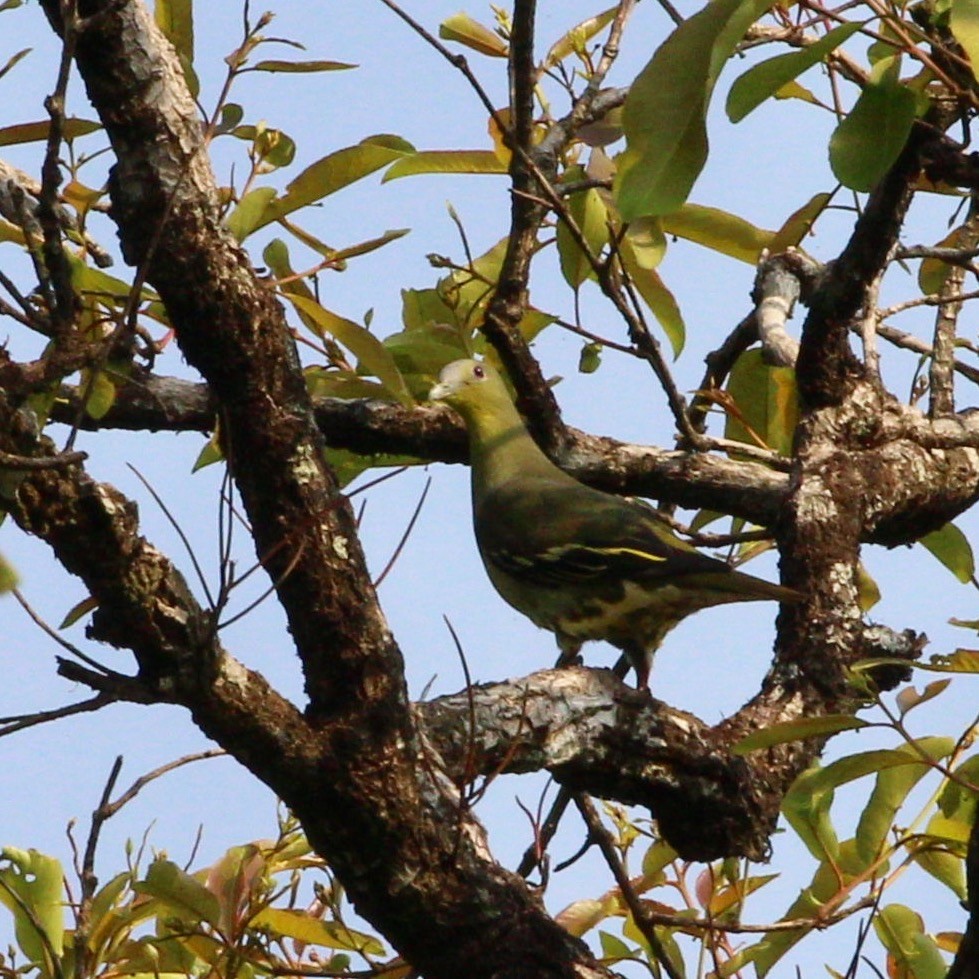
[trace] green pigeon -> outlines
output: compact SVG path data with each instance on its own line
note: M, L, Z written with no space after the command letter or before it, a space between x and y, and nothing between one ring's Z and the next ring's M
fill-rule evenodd
M653 656L666 634L684 617L701 609L724 603L764 600L794 602L801 597L794 590L736 571L724 562L704 555L672 533L649 505L587 487L556 466L533 441L499 374L489 364L460 359L444 367L429 399L448 403L462 416L469 434L474 528L478 548L490 580L501 596L538 626L554 632L565 663L575 661L583 641L604 640L623 651L636 672L638 688L647 688Z

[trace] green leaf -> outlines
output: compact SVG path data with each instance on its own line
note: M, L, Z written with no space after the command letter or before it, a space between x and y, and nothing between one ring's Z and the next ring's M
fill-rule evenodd
M770 246L774 232L761 229L734 214L716 208L687 203L676 211L661 218L662 230L668 234L676 235L752 265L756 265L762 251Z
M599 369L601 362L602 345L595 342L591 342L584 345L579 355L578 372L585 374L591 374Z
M869 191L884 175L903 149L918 111L918 97L910 88L900 82L898 75L898 58L890 58L877 63L872 70L871 79L861 92L857 102L832 135L829 146L831 167L835 176L844 186L857 191Z
M685 325L680 308L675 298L655 269L642 267L627 236L620 243L620 255L622 263L634 286L646 304L650 308L670 343L674 358L678 357L685 345Z
M729 439L747 444L756 444L748 428L762 439L767 446L785 456L791 454L795 429L798 421L798 393L794 369L789 367L776 367L765 363L760 348L745 351L737 360L727 382L727 390L737 406L740 417L728 412L725 424L725 436Z
M0 78L4 77L10 70L33 50L32 48L26 48L17 52L8 59L0 68Z
M869 722L847 715L826 715L818 717L805 717L764 728L752 733L733 746L734 753L740 755L813 736L826 736L848 730L857 730L869 726Z
M217 927L220 916L220 907L217 898L204 885L167 859L158 858L150 865L145 879L134 883L134 890L140 894L146 894L157 899L181 920L193 925L204 922Z
M830 817L830 811L834 797L833 788L822 783L820 779L823 770L816 765L799 776L783 799L781 808L786 819L816 860L836 863L840 849L838 838Z
M11 564L0 554L0 594L10 591L17 586L19 580L16 572Z
M215 432L205 444L198 455L192 467L191 473L194 473L213 464L223 461L224 457L217 432Z
M87 394L85 405L85 412L96 421L104 417L112 407L116 398L116 386L108 371L97 371L93 376L90 371L86 370L82 372L82 388Z
M409 392L390 352L376 337L363 327L327 310L312 299L296 294L286 295L300 313L309 318L317 330L332 336L357 357L361 367L379 379L391 395L406 406L413 404L414 400Z
M261 61L252 66L249 70L277 73L311 73L346 70L359 67L353 64L327 60L302 61L294 62L270 59Z
M625 238L631 248L633 264L645 269L654 269L660 264L666 252L667 243L660 218L639 217L626 227Z
M905 745L886 755L872 752L851 756L854 760L851 768L838 771L837 775L861 777L870 763L877 772L874 788L860 816L855 834L855 851L862 864L854 870L863 871L881 854L891 832L896 814L913 788L931 769L921 758L922 753L936 762L948 756L954 746L945 738L923 738L915 741L915 747ZM899 755L907 759L905 764L894 756Z
M768 98L773 96L785 85L819 62L863 27L861 22L851 22L835 28L814 44L802 50L779 55L755 65L735 80L729 92L726 104L726 112L732 122L739 122Z
M73 625L86 615L98 607L99 601L92 596L85 596L87 597L74 605L66 614L58 627L60 629L66 629Z
M940 826L945 820L939 815L929 823L929 830L917 837L914 842L913 859L927 873L950 889L960 901L966 901L968 897L964 859L950 847L955 845L938 835L932 833L930 828L933 823ZM964 852L964 840L960 848Z
M951 4L949 27L955 38L965 51L971 64L974 78L976 76L976 66L979 66L979 0L955 0Z
M454 41L487 56L505 58L508 54L508 46L501 37L462 11L449 17L439 25L439 37L445 40Z
M25 851L11 847L0 848L0 903L6 906L13 916L16 941L29 962L42 964L41 975L49 977L56 974L55 963L51 961L51 953L58 957L62 954L64 937L62 884L63 870L59 860L32 849Z
M422 174L489 174L493 175L506 174L509 168L494 151L488 150L447 150L443 151L424 151L404 156L393 163L384 174L382 183L398 178Z
M929 682L920 694L913 686L906 687L897 694L896 701L900 714L902 718L912 710L938 696L952 683L950 678Z
M154 7L155 21L182 58L189 64L194 63L193 0L155 0Z
M893 904L883 908L872 919L875 932L879 940L895 959L898 965L916 979L944 979L947 972L947 965L933 939L925 933L923 921L917 912L903 905Z
M768 245L770 251L774 254L778 254L792 247L798 246L809 233L815 221L825 210L833 195L829 193L822 192L817 194L796 211L788 217L780 229L776 231Z
M4 146L43 141L47 139L50 125L49 119L37 122L18 124L0 128L0 146ZM101 123L69 116L64 122L64 134L66 138L71 139L77 138L96 131L102 128Z
M270 204L276 197L276 189L269 187L258 187L247 193L238 203L234 209L228 216L225 223L228 229L239 243L244 241L253 231L267 223L264 219Z
M567 201L569 216L580 232L592 255L597 258L608 242L608 213L605 203L596 189L590 188L584 191L573 194ZM569 231L567 223L561 219L558 225L556 238L561 270L566 282L574 289L579 288L584 281L595 278L595 273L585 254ZM568 169L566 176L569 181L581 180L586 175L581 167L576 166Z
M414 150L410 145L396 137L377 136L369 138L354 146L347 147L330 154L313 163L288 184L284 195L271 203L259 227L332 194L357 181Z
M633 83L623 110L623 123L628 147L621 157L615 183L616 200L623 220L630 221L641 215L671 214L685 201L707 158L706 112L717 76L748 28L771 4L771 0L714 0L681 24L663 43Z
M544 69L552 68L571 54L584 51L586 43L608 25L615 17L619 7L612 7L579 23L554 43L545 56L543 63Z
M356 951L366 955L381 956L386 954L385 946L374 936L354 931L339 922L321 920L301 911L289 909L265 908L250 921L252 926L269 930L277 935L292 938L301 942L329 948Z
M920 539L920 543L950 571L961 583L969 584L975 574L975 562L973 552L968 540L962 531L952 523L948 523L938 530L931 533Z

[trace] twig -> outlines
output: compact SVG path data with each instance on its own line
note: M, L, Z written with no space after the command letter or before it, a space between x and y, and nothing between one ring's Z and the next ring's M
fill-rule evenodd
M64 452L52 456L40 457L21 456L0 451L0 469L6 469L15 471L32 472L54 469L65 469L85 461L88 457L88 453L81 451Z
M590 840L598 847L612 873L623 899L631 914L636 925L646 940L657 961L671 979L681 979L681 975L669 957L662 942L656 934L654 924L636 893L620 859L611 836L601 820L590 798L582 793L573 793L573 800L588 828Z

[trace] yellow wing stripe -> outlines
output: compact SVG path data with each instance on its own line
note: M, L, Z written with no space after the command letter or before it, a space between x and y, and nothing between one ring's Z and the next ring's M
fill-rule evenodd
M582 547L579 549L589 551L600 554L617 555L630 555L645 560L656 562L662 562L668 559L664 556L658 556L638 549L626 547Z

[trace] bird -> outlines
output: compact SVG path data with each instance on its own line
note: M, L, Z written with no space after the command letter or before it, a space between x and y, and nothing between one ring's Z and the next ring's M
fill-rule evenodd
M469 438L473 521L477 546L489 579L504 600L538 626L554 633L561 652L559 664L580 662L579 651L585 641L604 640L621 650L635 671L637 689L647 689L654 655L668 632L687 615L718 604L764 600L795 603L801 596L795 590L734 570L727 562L707 556L674 534L652 506L635 499L614 495L585 485L557 466L534 442L500 374L488 363L465 358L444 366L428 400L446 403L463 418Z

